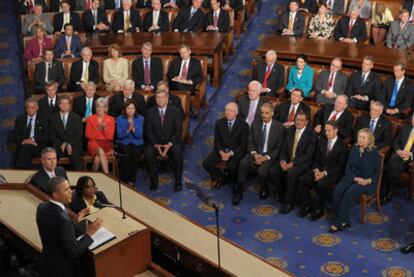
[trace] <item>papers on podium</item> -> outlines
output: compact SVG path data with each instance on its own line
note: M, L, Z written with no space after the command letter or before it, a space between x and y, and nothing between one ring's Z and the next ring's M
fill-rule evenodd
M112 240L116 238L116 236L105 228L104 227L100 227L92 237L92 238L94 242L88 247L90 249L88 250L93 250ZM83 236L83 235L79 237L78 238L79 241Z

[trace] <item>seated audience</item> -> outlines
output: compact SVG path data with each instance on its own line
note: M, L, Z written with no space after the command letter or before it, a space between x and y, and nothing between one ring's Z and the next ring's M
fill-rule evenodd
M370 1L368 0L352 0L349 6L349 15L355 9L359 10L359 16L363 19L368 19L371 17L372 11L372 6Z
M84 95L75 98L73 102L73 112L77 114L82 118L82 122L85 123L88 118L92 115L96 113L96 100L100 97L96 96L96 85L94 82L90 81L86 83L85 83L83 87Z
M175 9L183 7L185 4L186 6L187 1L183 0L163 0L162 3L162 7L165 8L170 8Z
M38 102L33 98L28 98L25 102L25 113L18 116L15 121L14 134L14 139L16 146L15 167L21 169L28 169L32 167L32 158L40 157L41 150L48 145L49 140L48 123L48 117L38 112Z
M136 9L132 8L132 0L122 0L122 8L116 11L113 17L112 26L113 31L118 33L131 32L140 32L142 29L142 21L139 13Z
M303 54L299 54L296 58L296 65L290 67L289 74L288 82L286 86L286 89L290 94L293 90L298 89L302 90L303 94L303 97L308 97L313 85L313 76L314 72L312 68L307 64L307 57Z
M298 183L298 201L301 206L299 216L304 217L311 213L310 220L315 221L324 216L324 205L326 201L332 199L332 197L334 186L341 178L347 161L348 151L346 144L337 136L338 132L338 126L336 122L332 121L328 121L325 125L325 136L321 136L318 140L312 165L305 173L300 176ZM312 200L310 198L310 192L313 188L314 190L316 198Z
M406 9L402 9L399 13L399 19L394 21L390 25L386 38L386 43L387 47L392 48L409 49L414 43L414 25L410 24L409 19L409 13Z
M215 122L214 141L214 148L203 162L203 168L209 173L211 181L210 184L211 189L217 190L227 182L231 182L232 187L237 181L237 171L240 160L242 159L246 152L247 142L249 127L247 123L238 116L238 105L234 102L229 102L225 107L225 116ZM221 170L216 167L221 162L225 162L228 170L228 177Z
M84 31L89 33L100 32L105 32L110 30L110 26L104 7L101 7L105 0L86 0L91 2L91 6L88 10L82 9L79 10L85 10L82 16Z
M331 14L341 16L345 14L345 7L344 0L326 0L325 2L328 9Z
M23 25L22 30L22 35L26 36L31 35L36 35L36 30L40 27L44 29L48 34L52 34L53 32L53 27L50 21L48 16L45 14L43 14L43 6L40 4L35 4L33 13L24 17Z
M78 213L85 209L88 209L88 213L91 214L95 212L104 207L104 205L108 205L109 203L104 193L98 190L95 182L92 177L86 176L81 176L78 180L75 189L75 195L69 205L69 207L74 213Z
M345 95L341 95L336 98L334 105L328 104L324 105L315 115L314 122L315 127L314 129L316 133L320 134L324 134L325 122L329 121L333 121L337 123L338 127L338 136L342 139L351 138L354 118L351 112L347 110L348 102L348 97Z
M54 53L52 49L45 49L43 57L45 60L35 65L34 75L33 79L34 83L33 89L35 93L41 93L45 91L46 84L52 82L57 84L58 88L62 86L64 79L64 71L63 67L62 62L54 58Z
M47 11L47 5L45 0L20 0L18 4L20 14L32 14L36 12L36 5L40 5L44 11Z
M83 31L83 28L81 20L79 14L71 10L70 2L65 0L63 0L60 4L61 8L61 12L57 13L54 17L53 28L54 26L54 33L57 34L66 33L65 26L66 24L70 24L73 26L73 30L76 34Z
M71 67L69 83L68 87L70 91L76 92L79 91L83 91L84 84L90 81L94 82L96 85L100 81L99 70L99 65L96 61L92 59L92 50L88 47L84 47L81 52L81 59L73 63Z
M108 160L107 156L112 155L114 148L113 144L115 129L115 121L113 117L106 114L108 106L107 103L107 99L102 97L97 99L95 104L96 108L96 114L89 116L86 121L86 127L85 136L88 141L87 150L88 154L94 157L92 168L95 173L100 168L102 168L103 172L109 174L108 164Z
M204 21L205 15L201 8L202 0L192 0L192 4L181 7L173 23L172 28L175 32L197 32L202 30Z
M298 0L299 7L298 11L302 11L304 12L313 14L317 12L317 0L300 0L299 2Z
M388 29L391 24L394 20L393 16L391 12L385 5L381 3L377 3L375 7L375 10L372 15L371 24L372 28L371 29L371 36L374 43L374 45L379 45L384 43Z
M276 51L272 50L268 50L266 53L265 62L261 62L257 64L255 72L256 74L252 76L252 80L258 80L262 85L262 89L261 94L267 96L278 96L278 91L284 84L285 76L285 72L284 68L281 64L276 62L277 60L277 55Z
M74 10L79 11L85 11L93 8L94 6L94 0L73 0L75 4L74 9ZM105 5L105 0L102 0L102 2L99 0L98 1L95 9L99 8L97 7L104 9Z
M389 77L384 83L383 89L381 95L380 100L384 105L386 114L401 118L405 117L405 113L409 112L412 104L413 95L412 91L413 87L409 78L405 74L406 65L404 63L397 61L393 67L394 75Z
M163 69L163 65L162 60L158 57L152 55L153 47L151 42L144 42L141 47L142 55L132 62L132 73L131 71L132 79L135 81L136 87L145 91L149 91L154 90L155 86L163 79L164 74Z
M105 84L106 91L120 91L123 84L128 78L129 72L129 64L128 60L122 57L122 50L118 44L111 44L108 48L108 58L104 61L103 68L103 80Z
M354 203L358 203L360 196L364 194L371 195L375 194L376 191L381 170L381 160L379 152L375 147L375 140L374 136L370 130L366 128L359 130L357 143L352 149L349 156L345 170L345 174L341 179L334 190L333 199L333 204L336 216L334 221L330 228L329 232L338 232L350 227L349 213Z
M380 150L383 148L391 145L392 136L391 129L391 125L389 121L382 116L383 110L384 110L384 106L381 102L377 101L371 101L370 106L370 115L365 114L357 118L354 130L354 140L357 141L357 133L360 129L367 128L374 134L376 147Z
M207 12L204 22L204 30L208 32L215 32L226 33L229 31L230 25L230 19L228 11L221 9L219 0L211 0L210 4L211 6L211 10Z
M110 100L109 111L110 115L115 118L121 115L124 105L127 100L134 100L137 110L136 112L140 114L140 115L144 115L146 110L146 103L143 95L135 91L135 82L129 79L125 81L122 89L122 93L118 93L112 96Z
M46 118L50 118L55 113L59 112L58 104L59 100L59 99L58 95L57 97L58 83L52 81L45 84L45 88L46 96L42 97L39 101L38 103L39 107L39 113L43 114Z
M66 23L64 29L65 27L65 34L60 36L56 42L54 52L55 50L55 54L56 58L69 58L80 57L81 51L83 46L79 36L73 34L73 25L70 23Z
M73 170L80 171L82 168L80 160L82 152L82 143L83 135L82 120L80 116L70 111L71 107L70 98L67 96L61 96L59 99L59 112L51 116L50 121L50 136L51 144L57 151L58 158L64 157L68 157L70 161L70 165Z
M249 83L248 88L248 94L241 97L238 101L238 112L239 110L238 116L247 122L250 128L253 122L257 120L261 120L261 112L260 108L267 101L259 96L262 90L262 86L259 82L254 80Z
M310 108L306 104L302 102L303 100L303 91L300 89L293 89L290 95L290 101L283 102L277 107L275 107L274 118L283 124L285 128L289 128L295 124L295 118L298 113L302 111L309 115L310 115Z
M24 56L27 61L38 61L42 60L46 50L47 49L53 48L53 42L51 38L47 37L45 32L43 28L39 27L36 31L36 35L26 43L26 47L24 51Z
M304 25L304 18L302 13L297 11L299 7L298 2L294 0L295 1L290 1L289 6L289 10L282 13L279 19L279 23L275 27L276 33L282 36L287 36L298 37L302 36Z
M161 9L161 0L151 0L151 2L147 0L150 4L152 8L152 10L146 13L144 17L143 26L143 30L146 32L168 32L169 30L169 18L168 13L162 10Z
M40 169L33 175L30 181L31 184L43 192L46 192L46 187L49 181L54 177L59 176L63 177L67 179L66 171L63 167L57 166L57 157L56 150L50 147L42 148L41 155L41 159L42 165Z
M116 118L116 131L118 142L117 149L121 155L120 163L120 180L132 186L135 186L138 163L144 151L144 128L143 124L144 120L143 116L138 114L138 111L135 102L132 100L127 100L124 104L122 114Z
M294 126L287 129L281 146L279 158L279 163L269 169L269 178L274 188L277 190L280 202L284 203L281 213L284 214L288 214L294 209L296 198L298 191L298 181L300 176L302 175L311 167L315 151L315 147L317 142L317 136L310 126L308 126L309 120L309 115L301 110L296 116ZM302 207L300 214L303 214L306 207L299 203Z
M361 69L353 72L347 86L347 94L350 99L349 106L360 110L369 110L369 105L370 101L379 99L381 91L381 81L379 76L376 72L372 71L374 64L374 58L371 56L365 56L363 59Z
M145 134L147 138L145 152L145 157L151 181L150 190L156 190L158 186L158 173L157 156L161 156L163 158L169 158L173 167L175 178L174 190L179 192L182 188L183 156L182 142L181 138L182 132L182 117L179 110L175 107L171 105L168 105L168 94L162 90L156 91L156 100L157 106L151 108L146 111L145 118Z
M308 31L308 36L311 38L319 39L321 40L328 39L332 36L334 28L335 28L335 23L331 14L329 13L325 3L323 3L323 2L319 4L318 13L313 17L310 20Z
M163 90L167 92L168 96L168 104L172 105L179 109L182 115L183 116L184 116L184 112L181 101L180 97L175 95L174 94L169 92L169 87L168 82L164 81L158 81L156 90ZM150 107L156 106L156 99L155 94L150 96L147 100L147 108L152 108Z
M261 115L261 119L253 122L248 137L247 148L247 152L240 162L238 169L237 180L233 192L232 205L237 206L243 198L243 193L247 178L250 172L257 172L260 189L259 198L263 199L267 197L269 192L268 183L268 174L269 170L276 162L279 156L281 150L285 129L279 121L272 119L274 106L270 103L265 103L260 107Z
M359 16L359 12L357 8L350 11L350 16L342 17L338 22L334 30L334 36L335 40L347 43L357 43L364 42L367 38L366 29L366 25L363 19Z
M333 104L337 96L345 93L347 85L348 79L346 75L341 71L342 65L342 60L339 58L334 58L331 62L330 69L321 71L318 75L317 79L315 83L316 99L316 103L321 104Z

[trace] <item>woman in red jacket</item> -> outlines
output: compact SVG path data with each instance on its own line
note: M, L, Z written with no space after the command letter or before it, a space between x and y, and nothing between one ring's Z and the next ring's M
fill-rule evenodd
M53 49L53 42L51 38L47 37L46 38L46 33L44 29L42 27L38 27L36 31L36 36L27 42L25 49L24 58L25 56L26 61L37 61L42 60L44 53L45 49Z

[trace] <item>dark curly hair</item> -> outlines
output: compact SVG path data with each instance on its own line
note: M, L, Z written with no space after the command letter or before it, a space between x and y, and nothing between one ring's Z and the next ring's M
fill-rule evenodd
M88 183L88 181L90 181L92 182L94 187L96 187L96 183L94 181L92 177L88 176L83 176L78 179L75 189L76 194L78 197L82 197L84 189Z

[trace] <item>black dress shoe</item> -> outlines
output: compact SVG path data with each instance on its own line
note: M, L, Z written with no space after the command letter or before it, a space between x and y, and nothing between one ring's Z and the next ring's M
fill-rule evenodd
M331 225L330 230L329 228L329 233L334 233L345 230L345 229L350 227L350 224L346 223L343 223L339 225L332 224L334 225Z
M282 214L287 214L291 212L294 208L295 207L291 204L288 204L284 205L284 206L280 212Z
M150 190L153 191L157 190L158 186L158 180L154 179L151 180Z
M298 215L298 216L302 218L307 216L310 212L310 208L309 206L305 206L303 207L302 207Z
M311 222L312 221L316 221L318 220L324 215L324 211L320 209L318 209L312 213L310 217Z
M174 188L175 192L176 190L177 192L182 190L182 185L181 180L176 180Z
M242 200L243 196L243 194L241 193L234 193L232 199L232 205L235 206L239 205L241 200Z
M265 190L261 190L259 194L259 198L262 199L266 199L268 195L268 192Z
M213 185L212 183L211 190L216 191L220 189L223 183L222 182L220 179L216 180L211 182L215 182L214 183Z
M412 243L400 249L400 252L404 254L408 254L412 252L414 252L414 243Z
M389 194L385 196L382 198L381 197L380 204L383 206L387 204L387 203L391 201L392 197L392 196L393 195Z

